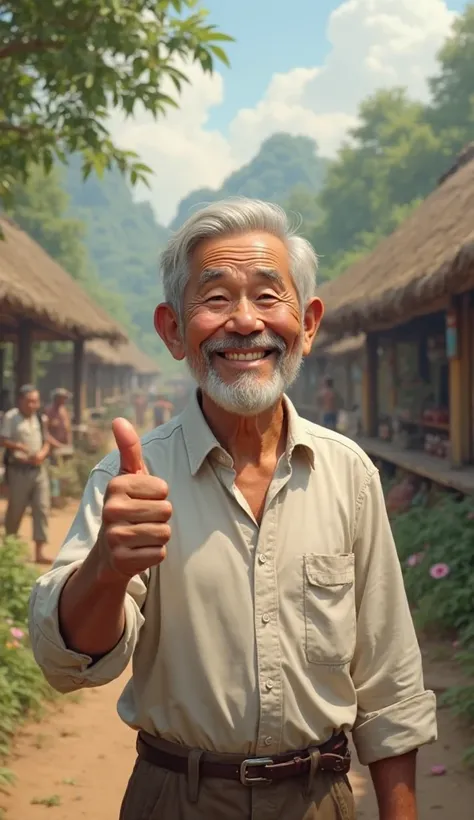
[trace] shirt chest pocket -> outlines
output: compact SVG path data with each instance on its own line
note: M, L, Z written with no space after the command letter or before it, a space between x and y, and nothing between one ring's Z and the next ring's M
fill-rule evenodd
M307 554L303 556L304 591L305 645L306 656L309 663L327 665L342 665L350 661L354 655L356 636L356 620L354 586L354 554L327 555Z

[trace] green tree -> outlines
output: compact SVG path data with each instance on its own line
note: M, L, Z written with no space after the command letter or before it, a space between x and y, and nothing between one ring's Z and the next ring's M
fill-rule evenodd
M291 191L284 205L285 210L291 218L296 218L302 221L298 231L307 238L310 238L321 218L322 212L315 191L300 182Z
M440 73L429 81L432 95L432 103L429 116L436 128L447 130L452 140L453 151L458 151L468 141L474 138L474 4L469 4L462 15L455 20L452 33L439 53Z
M350 132L351 143L343 146L336 160L330 167L319 200L323 213L323 217L312 238L320 252L331 259L346 252L367 247L367 241L362 238L365 233L374 237L369 244L392 230L394 208L404 206L426 195L433 188L450 152L441 135L436 135L426 119L424 106L411 100L403 89L381 90L362 102L359 111L359 125Z
M197 61L206 72L212 72L215 58L227 64L227 57L221 45L231 39L207 22L207 12L200 7L199 0L1 0L0 7L0 85L2 90L0 112L0 196L8 197L15 182L26 180L32 161L49 171L56 158L65 161L66 154L81 153L83 171L86 176L93 168L100 173L114 165L129 175L132 183L145 178L150 169L136 160L136 155L118 148L113 142L108 131L108 115L111 106L130 117L139 105L156 117L177 104L180 90L189 77L178 66L178 60ZM171 96L162 89L165 80L177 92Z
M474 5L470 4L456 21L451 34L439 54L439 73L429 81L433 99L428 106L409 99L406 90L398 88L380 91L363 101L359 110L359 125L349 133L350 140L341 149L335 161L329 167L324 185L318 199L322 212L322 217L311 233L311 238L322 258L323 273L330 276L337 275L373 249L383 237L394 230L413 208L435 188L441 175L449 168L458 152L474 135Z

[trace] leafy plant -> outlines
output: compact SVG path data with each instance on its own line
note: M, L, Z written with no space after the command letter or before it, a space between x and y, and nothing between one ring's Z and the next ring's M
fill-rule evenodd
M407 513L397 516L393 523L393 530L403 569L408 598L414 609L415 619L420 627L435 627L446 632L454 630L462 635L472 628L474 612L474 552L472 548L474 541L474 506L470 498L460 501L446 494L434 507L414 506Z
M0 151L2 158L0 196L9 197L13 183L27 179L32 158L48 172L57 159L65 161L67 154L81 153L84 176L94 170L100 173L114 165L128 175L132 184L147 178L149 170L132 152L121 149L113 143L109 130L110 107L125 116L131 116L139 105L155 117L176 106L181 88L187 82L186 61L197 61L205 72L212 73L214 61L228 62L222 46L231 39L207 21L207 12L194 0L62 0L3 0L0 18L0 83L3 91L0 115Z
M417 503L409 511L394 517L393 530L403 570L407 594L414 613L415 621L419 628L435 630L442 635L459 636L459 649L455 657L468 675L474 678L474 506L472 498L461 500L451 495L442 494L432 506ZM474 682L461 686L451 687L440 697L440 703L449 706L455 715L461 717L465 723L474 726ZM464 758L467 765L474 765L474 745L466 750Z
M25 546L15 538L4 538L0 545L0 756L4 757L8 751L9 741L17 726L27 714L40 715L44 700L53 698L53 691L48 685L35 661L29 646L27 630L28 604L31 588L36 576L35 572L27 563L27 551ZM7 782L7 770L3 769L1 780L4 786Z

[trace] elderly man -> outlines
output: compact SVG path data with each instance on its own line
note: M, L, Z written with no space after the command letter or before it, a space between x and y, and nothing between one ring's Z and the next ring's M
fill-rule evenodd
M133 655L133 675L119 702L119 714L137 733L138 758L122 805L121 820L276 820L353 820L355 806L347 777L350 759L345 733L352 731L360 760L371 767L382 820L416 820L415 763L417 747L436 738L434 694L424 690L420 657L377 471L363 452L351 441L302 419L285 396L317 332L324 307L315 295L316 256L307 241L291 234L285 214L274 205L245 199L216 203L194 214L170 240L161 263L167 301L155 313L156 329L176 361L185 359L200 387L184 412L140 440L124 419L113 423L118 450L105 458L92 473L78 513L54 568L37 581L31 600L31 636L36 657L52 685L63 692L106 683L122 674Z
M50 448L47 438L44 421L40 412L40 396L38 390L32 385L24 385L19 389L18 406L6 412L3 418L0 433L0 444L4 449L4 459L8 497L8 505L5 520L6 535L16 535L27 508L31 507L33 523L33 539L35 543L35 559L37 564L46 564L51 563L44 554L44 550L48 535L48 518L50 506L50 491L48 471L45 464Z

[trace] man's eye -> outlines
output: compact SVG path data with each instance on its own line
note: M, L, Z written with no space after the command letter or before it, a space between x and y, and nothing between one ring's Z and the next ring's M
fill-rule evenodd
M206 298L206 302L212 302L227 301L226 297L225 296L221 294L216 294L218 295L212 295Z
M263 293L258 296L258 300L260 301L265 300L263 301L274 300L278 297L273 293Z

